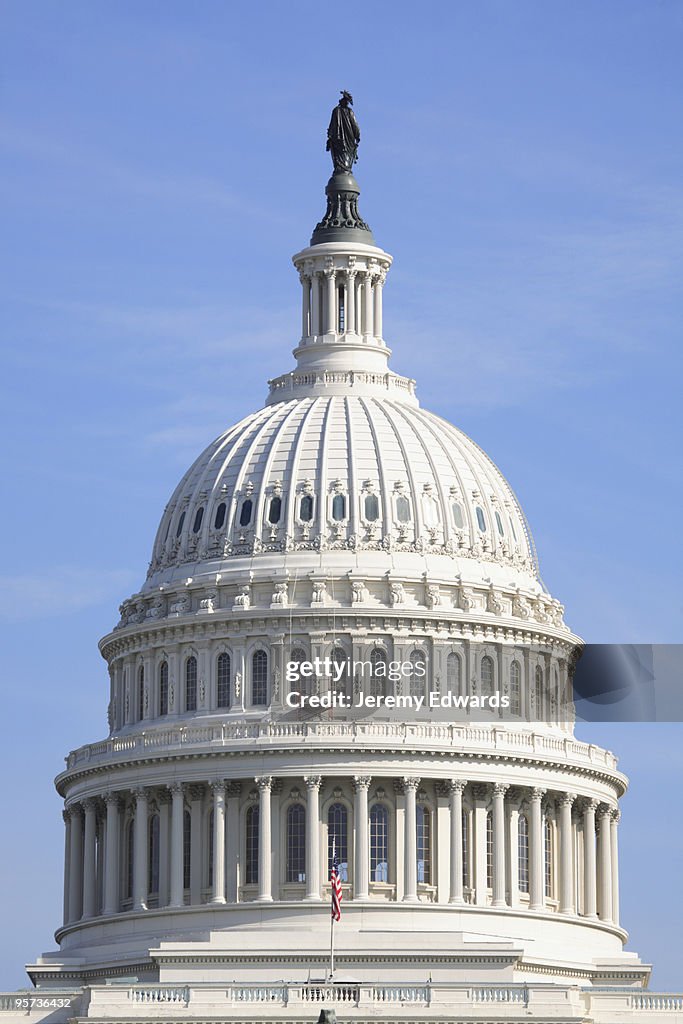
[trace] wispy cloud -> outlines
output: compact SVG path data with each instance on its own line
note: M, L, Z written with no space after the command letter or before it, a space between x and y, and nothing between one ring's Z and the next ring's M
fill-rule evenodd
M139 582L139 573L124 569L108 570L67 566L51 567L42 573L9 574L0 576L0 620L10 622L66 615L107 602L115 601Z

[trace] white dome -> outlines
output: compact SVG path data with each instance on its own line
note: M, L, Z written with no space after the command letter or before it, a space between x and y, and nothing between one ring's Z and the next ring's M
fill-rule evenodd
M441 572L482 579L490 577L493 564L507 567L507 577L529 586L536 573L535 553L525 518L511 488L495 465L470 438L441 418L392 397L321 396L294 399L261 409L225 432L202 453L182 479L164 513L155 542L147 588L210 572L229 570L232 559L258 558L273 552L316 552L316 562L326 563L330 552L348 552L355 564L363 564L365 552L382 552L388 569L412 554L411 567L424 569L425 558L448 560Z

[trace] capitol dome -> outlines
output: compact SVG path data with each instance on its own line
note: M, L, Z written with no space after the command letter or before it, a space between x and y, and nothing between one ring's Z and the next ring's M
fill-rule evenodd
M87 985L93 1019L139 1019L153 1002L179 1003L184 1019L240 1019L247 1002L254 1021L278 1008L297 1020L308 1003L343 1001L348 1014L389 1017L394 1005L454 1021L476 1004L495 1002L512 1018L599 1020L603 987L642 987L650 969L625 950L618 891L618 806L627 784L612 753L575 739L571 672L579 641L564 623L562 606L542 585L530 529L510 485L486 454L459 429L419 406L414 381L391 372L383 325L383 292L391 261L358 213L359 186L337 153L324 217L294 262L301 283L302 315L294 368L270 382L266 404L212 441L180 481L162 515L145 583L120 607L120 619L99 645L110 674L108 736L71 752L55 784L66 805L64 919L56 935L60 948L28 968L37 985ZM344 918L336 927L334 973L328 960L332 863L339 863ZM314 703L332 688L325 666L338 666L339 704ZM366 695L377 712L354 712ZM125 999L112 983L129 979Z

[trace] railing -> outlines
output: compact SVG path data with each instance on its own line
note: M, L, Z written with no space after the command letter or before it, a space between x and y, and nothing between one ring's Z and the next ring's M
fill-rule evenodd
M426 986L397 986L374 986L371 993L372 1001L376 1003L408 1003L429 1005L430 999L430 989Z
M314 385L325 387L337 384L342 384L350 386L368 384L381 386L387 389L394 388L404 391L411 395L415 394L415 380L397 375L391 372L381 373L373 373L369 371L321 371L317 372L292 372L268 381L271 394L287 390Z
M521 987L499 986L485 986L487 987L473 988L471 991L471 998L474 1003L520 1003L528 1006L528 988L525 986Z
M631 1007L636 1010L675 1011L683 1011L683 995L678 994L660 993L651 993L636 993L630 996Z
M136 986L128 989L128 998L135 1003L168 1003L181 1004L186 1007L189 1005L190 991L188 987L150 985L142 987Z
M343 984L313 985L309 984L300 988L296 994L303 1003L321 1003L325 1002L346 1003L358 1005L360 998L360 990L359 986Z
M603 767L608 770L616 770L617 760L610 752L576 740L498 726L467 725L458 723L354 722L242 722L217 723L212 725L153 728L128 736L118 736L78 748L70 753L67 759L67 768L71 769L85 762L123 758L162 748L169 750L182 747L219 747L242 744L246 741L261 746L276 743L298 745L302 742L331 742L352 746L380 740L389 745L409 746L413 742L421 748L464 748L471 754L481 750L549 756L570 763Z

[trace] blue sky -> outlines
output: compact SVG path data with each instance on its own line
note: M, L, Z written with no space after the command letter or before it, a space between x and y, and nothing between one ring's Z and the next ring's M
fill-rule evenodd
M385 332L397 371L417 377L422 404L454 421L485 448L509 478L531 520L546 585L567 605L567 622L592 642L681 642L680 548L681 320L683 5L673 1L534 2L375 3L343 15L321 3L35 3L3 4L1 26L2 361L5 492L0 597L4 657L6 836L0 850L3 919L13 923L0 937L0 990L23 982L22 964L47 948L60 915L62 823L51 781L69 748L104 735L107 679L95 642L117 620L116 608L143 580L158 519L179 474L212 437L263 402L266 379L290 368L299 325L299 285L289 257L305 244L322 211L329 166L323 135L340 88L352 91L363 136L358 167L362 213L395 261L385 290ZM681 907L673 881L681 877L682 728L661 726L591 726L590 737L619 753L633 781L622 819L623 918L637 950L657 964L654 985L680 989Z

